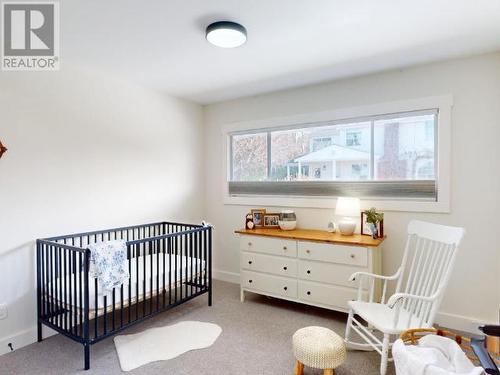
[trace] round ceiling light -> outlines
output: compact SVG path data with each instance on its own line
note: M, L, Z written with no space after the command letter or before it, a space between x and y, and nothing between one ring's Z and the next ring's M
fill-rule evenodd
M212 44L219 47L224 48L233 48L238 47L242 45L246 42L247 38L247 33L245 27L237 23L228 21L220 21L210 24L206 29L206 39Z

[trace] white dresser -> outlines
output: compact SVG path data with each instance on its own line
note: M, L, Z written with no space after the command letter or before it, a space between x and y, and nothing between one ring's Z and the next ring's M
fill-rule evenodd
M348 281L351 274L358 271L363 271L380 274L381 268L382 239L375 240L368 236L355 235L346 237L339 234L316 230L304 230L282 231L278 229L262 229L244 230L235 231L240 235L240 253L241 301L244 301L245 292L251 292L344 312L348 309L347 301L357 298L357 285ZM378 284L375 288L375 296L381 292Z

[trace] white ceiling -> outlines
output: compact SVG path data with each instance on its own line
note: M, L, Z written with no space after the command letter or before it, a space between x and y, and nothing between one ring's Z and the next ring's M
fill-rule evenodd
M61 4L61 20L62 58L66 61L95 68L126 78L143 85L204 104L350 76L496 50L500 50L500 0L146 0L63 0ZM248 41L244 46L234 49L223 49L212 46L205 40L204 29L210 23L218 20L231 20L243 24L248 30Z

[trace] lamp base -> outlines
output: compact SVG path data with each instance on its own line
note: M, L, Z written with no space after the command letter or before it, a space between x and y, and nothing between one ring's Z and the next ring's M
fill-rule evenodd
M356 222L351 220L343 220L339 222L338 225L339 230L342 235L349 236L353 235L354 232L356 227Z

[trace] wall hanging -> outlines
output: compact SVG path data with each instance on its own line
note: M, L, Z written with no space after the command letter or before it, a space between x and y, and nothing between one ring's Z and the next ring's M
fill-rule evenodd
M1 141L0 142L0 158L1 158L3 154L7 151L7 148L3 145Z

